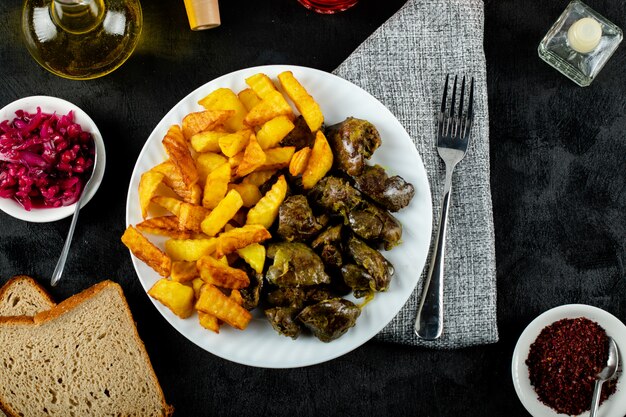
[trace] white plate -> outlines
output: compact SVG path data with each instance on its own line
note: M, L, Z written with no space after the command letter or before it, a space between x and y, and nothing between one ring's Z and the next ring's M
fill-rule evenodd
M245 69L218 78L202 86L183 99L162 119L148 139L138 159L131 180L128 194L126 222L133 225L141 222L137 188L141 174L167 158L161 142L169 126L180 123L185 114L203 109L196 102L219 87L230 88L236 92L246 88L245 78L261 71L274 79L282 71L290 69L321 106L327 126L337 123L349 116L370 120L378 129L384 142L371 161L386 167L391 174L399 174L416 187L416 195L411 204L396 215L404 227L403 243L384 255L394 264L396 273L388 291L377 295L364 309L355 326L339 339L329 343L324 343L309 335L302 335L295 341L276 333L258 309L253 312L254 318L245 332L223 326L218 335L202 328L195 317L184 320L177 317L165 306L151 298L157 309L180 333L202 348L218 356L241 364L272 368L289 368L317 364L340 356L363 344L379 332L400 310L413 291L424 266L431 236L431 198L426 173L419 155L408 134L393 115L377 100L365 91L345 80L322 71L301 67L280 65ZM144 263L133 257L133 263L143 286L147 291L160 277Z
M83 130L91 133L97 150L97 161L94 176L86 190L86 195L81 207L84 207L95 194L101 183L105 169L106 159L104 143L98 128L92 119L79 107L63 99L47 96L33 96L20 99L10 103L0 110L0 121L15 119L15 111L24 110L33 114L39 106L44 113L56 113L60 115L66 115L70 111L74 111L74 121L80 125ZM74 214L75 204L56 208L33 208L29 212L13 199L0 198L0 209L13 217L26 221L39 223L56 221Z
M541 402L530 382L528 368L525 362L528 357L530 346L536 339L543 328L561 319L584 317L596 322L614 339L620 352L620 362L623 363L626 352L626 326L617 318L604 310L587 305L577 304L558 306L543 313L530 323L519 338L514 351L512 362L512 376L515 389L520 400L528 412L535 417L563 417L565 414L559 414ZM623 380L623 375L619 375L616 392L603 402L598 411L598 417L623 417L626 409L626 391ZM588 416L587 411L579 416Z

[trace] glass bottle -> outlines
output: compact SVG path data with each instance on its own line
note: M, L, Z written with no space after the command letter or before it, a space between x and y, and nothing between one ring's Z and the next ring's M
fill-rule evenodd
M132 53L138 42L142 26L142 13L139 0L25 0L22 18L22 28L27 48L35 60L46 69L59 76L72 79L91 79L106 75L120 66Z
M567 7L563 13L548 32L538 47L538 53L541 58L580 86L588 86L594 79L617 48L623 37L622 30L604 17L579 0L574 0Z

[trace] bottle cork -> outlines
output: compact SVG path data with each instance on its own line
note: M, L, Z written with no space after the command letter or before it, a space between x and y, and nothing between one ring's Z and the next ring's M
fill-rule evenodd
M195 31L203 30L218 27L221 23L219 11L218 0L184 0L185 5L191 29Z

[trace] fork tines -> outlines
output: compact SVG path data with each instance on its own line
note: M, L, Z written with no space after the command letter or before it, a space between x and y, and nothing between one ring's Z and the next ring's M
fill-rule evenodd
M465 112L463 111L465 102L466 76L462 77L460 96L458 104L458 112L455 116L457 86L458 76L454 75L454 81L452 89L452 94L450 106L447 106L447 98L450 75L448 74L445 81L440 113L438 118L439 124L439 134L442 136L448 136L452 138L458 137L462 139L466 138L471 127L473 116L474 77L472 77L470 83L468 104Z

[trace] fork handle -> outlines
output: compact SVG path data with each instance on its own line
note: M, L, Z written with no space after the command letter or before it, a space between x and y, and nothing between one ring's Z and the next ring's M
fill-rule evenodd
M438 231L435 238L435 243L430 262L429 270L424 284L422 296L418 310L415 325L415 332L418 337L425 340L435 340L441 336L443 328L443 315L444 261L448 214L452 187L452 174L455 167L446 165L446 173L444 190L442 200Z

